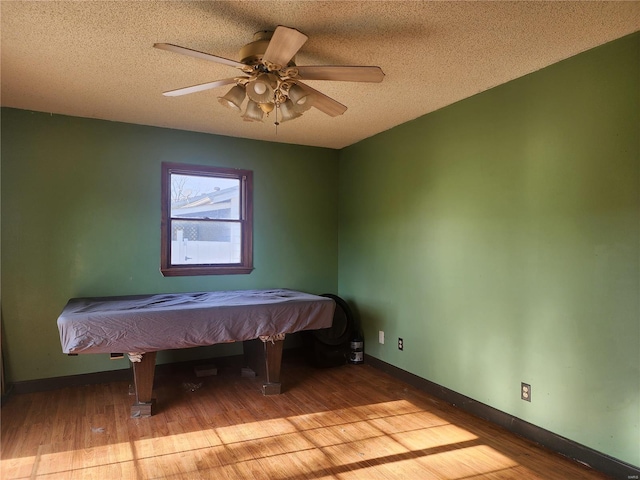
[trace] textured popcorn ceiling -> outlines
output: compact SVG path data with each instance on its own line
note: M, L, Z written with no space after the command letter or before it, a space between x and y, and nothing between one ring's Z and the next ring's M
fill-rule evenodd
M640 29L640 2L525 2L444 2L410 1L321 2L309 1L189 2L147 1L1 1L1 97L2 106L279 142L340 148L566 58ZM152 48L155 42L172 43L237 60L240 47L251 41L255 31L275 28L279 24L296 28L310 37L295 59L298 65L379 65L387 75L381 84L311 81L307 83L349 107L343 116L332 118L313 108L299 119L281 124L277 130L270 119L263 124L243 122L238 115L220 106L215 98L226 93L228 86L180 97L163 97L163 91L235 76L239 71L231 67Z

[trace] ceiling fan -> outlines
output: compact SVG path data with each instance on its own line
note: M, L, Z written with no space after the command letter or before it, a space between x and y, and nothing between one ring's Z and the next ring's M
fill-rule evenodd
M156 48L186 55L219 63L240 69L244 75L224 79L164 92L164 96L178 96L234 84L227 94L217 99L225 107L241 112L241 106L246 96L248 101L242 118L246 121L263 121L264 116L276 110L275 124L299 117L310 108L314 107L328 115L335 116L343 114L348 107L303 83L302 80L318 80L364 82L382 82L384 75L382 68L375 66L296 66L294 56L308 39L306 35L293 28L279 26L273 31L261 31L254 34L253 41L240 49L241 60L237 61L167 43L154 43Z

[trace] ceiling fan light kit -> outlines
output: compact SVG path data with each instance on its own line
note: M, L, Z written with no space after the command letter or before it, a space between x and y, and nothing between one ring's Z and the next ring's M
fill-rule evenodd
M154 48L166 50L220 63L240 69L245 75L163 92L165 96L179 96L219 87L224 85L235 84L225 95L217 98L220 104L235 111L241 112L244 99L248 97L247 105L241 118L246 121L262 122L264 117L276 109L275 124L297 118L312 107L316 108L326 114L332 116L342 115L347 107L305 84L302 80L317 80L367 82L381 82L385 76L379 66L296 66L294 56L306 41L308 37L294 28L279 26L273 31L261 31L254 34L254 40L240 49L240 62L167 43L155 43Z

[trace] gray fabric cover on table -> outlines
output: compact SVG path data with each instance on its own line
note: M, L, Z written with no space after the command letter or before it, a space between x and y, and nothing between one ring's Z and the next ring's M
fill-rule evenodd
M335 302L329 298L286 289L271 289L146 295L114 297L80 298L70 299L57 321L63 353L69 354L146 352L202 346L235 341L251 340L259 337L290 333L302 330L328 328L332 325Z

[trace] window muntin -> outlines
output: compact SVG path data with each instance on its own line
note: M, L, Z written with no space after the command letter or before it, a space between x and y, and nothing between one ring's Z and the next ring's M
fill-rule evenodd
M162 221L161 270L164 276L251 273L252 269L252 171L246 170L167 163L162 164Z

